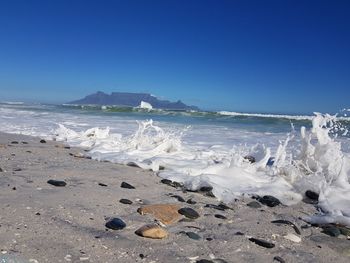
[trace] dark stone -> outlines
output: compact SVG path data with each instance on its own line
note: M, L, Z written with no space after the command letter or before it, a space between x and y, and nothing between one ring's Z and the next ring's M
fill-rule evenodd
M18 141L12 141L11 144L18 144Z
M0 166L0 172L3 172L3 170Z
M41 215L38 211L35 215Z
M211 186L206 186L202 187L198 190L201 192L209 192L213 190L213 187Z
M278 256L275 256L273 259L273 260L281 263L285 263L285 260L282 258Z
M135 187L125 182L122 182L120 187L122 188L131 189L135 189Z
M55 186L60 187L66 186L66 182L57 180L53 180L51 179L47 181L47 183Z
M126 226L125 222L118 218L114 218L110 220L104 225L107 227L107 228L115 230L120 230L126 227Z
M262 197L258 197L257 200L261 203L270 207L274 207L279 205L281 204L279 200L280 199L278 199L274 197L269 195L266 195Z
M272 243L261 239L253 238L249 238L250 241L260 246L267 248L271 248L275 247L275 244Z
M213 261L205 259L200 259L202 260L197 260L196 263L215 263Z
M310 190L308 190L305 192L305 196L312 200L314 200L318 201L319 195L319 194Z
M191 199L188 199L186 202L186 203L191 204L196 204L197 202Z
M71 149L71 147L69 146L65 146L64 149Z
M179 213L187 217L188 218L192 219L196 219L200 216L194 209L186 207L187 208L182 208L178 210Z
M46 143L46 140L42 139L41 141L40 139L40 143Z
M221 203L222 204L217 205L211 204L206 204L205 207L207 208L211 208L216 209L222 211L224 211L228 209L232 209L226 205Z
M24 141L20 142L23 144L28 144L28 142Z
M216 263L228 263L228 262L222 259L213 259L213 262Z
M252 201L248 203L247 206L253 208L261 208L262 207L260 203L256 201Z
M131 200L127 199L120 199L119 202L123 204L132 204L133 202Z
M271 221L271 223L280 224L288 225L292 226L295 232L300 235L301 233L298 227L293 223L287 220L273 220L275 221Z
M200 240L201 238L202 237L197 234L193 232L186 232L185 234L190 238L194 240Z
M16 190L16 187L13 187L12 190Z
M249 155L247 156L246 156L243 158L251 163L255 163L256 161L255 157Z
M205 239L208 241L212 241L214 239L209 237Z
M235 233L235 235L242 236L245 234L239 231Z
M275 158L274 157L270 157L268 160L266 165L268 166L272 166L274 164L275 160Z
M139 253L139 256L141 259L145 258L145 255L141 253L140 255Z
M102 183L98 183L99 186L107 187L109 185Z
M22 171L22 169L20 168L17 168L13 169L13 171Z
M322 233L326 234L333 237L338 237L341 233L341 232L336 226L330 225L326 225L328 226L323 226L322 229L323 229Z
M172 195L170 196L175 198L180 202L185 202L185 199L178 195Z
M164 184L166 184L170 186L176 188L180 188L184 186L180 183L176 182L166 179L162 179L160 182Z
M220 214L216 214L214 216L217 218L222 219L226 219L228 218Z

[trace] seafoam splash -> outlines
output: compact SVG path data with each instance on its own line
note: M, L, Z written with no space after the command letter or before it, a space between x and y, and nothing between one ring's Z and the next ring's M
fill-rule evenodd
M212 186L214 195L221 200L229 202L243 194L272 195L278 198L286 205L292 205L301 201L306 190L312 190L319 193L319 205L323 213L307 219L313 222L336 222L350 225L350 209L348 205L350 198L350 161L349 156L344 154L341 149L341 143L332 137L332 131L337 128L336 117L328 115L316 114L312 120L312 129L308 131L302 126L300 137L300 148L293 153L289 149L289 145L295 140L296 134L292 132L283 140L274 152L267 146L257 144L253 147L237 146L228 151L214 145L206 148L198 148L183 143L181 139L185 131L178 132L166 131L155 125L150 121L138 122L139 127L135 134L127 136L110 132L109 128L102 129L93 128L83 132L76 132L61 125L55 132L57 140L65 140L74 145L88 148L92 158L99 160L108 160L113 162L125 164L132 163L142 168L156 171L161 177L183 183L188 189L196 190L204 186ZM247 154L255 157L256 163L250 163L245 157ZM271 166L271 156L275 160Z

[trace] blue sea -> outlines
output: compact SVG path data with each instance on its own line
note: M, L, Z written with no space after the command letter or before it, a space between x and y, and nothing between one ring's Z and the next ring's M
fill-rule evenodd
M312 115L296 115L245 113L222 111L178 111L151 109L134 107L30 104L15 102L2 102L0 106L0 131L35 136L58 141L83 148L94 160L137 166L143 169L151 170L161 177L182 183L188 189L195 190L205 186L210 186L216 198L225 202L230 202L243 195L272 195L278 198L286 205L293 205L302 201L306 190L312 190L319 193L319 205L323 211L318 215L310 215L309 220L313 222L336 222L350 225L350 186L349 182L350 172L350 119L347 115L350 111L345 109L336 116L323 113L316 113Z

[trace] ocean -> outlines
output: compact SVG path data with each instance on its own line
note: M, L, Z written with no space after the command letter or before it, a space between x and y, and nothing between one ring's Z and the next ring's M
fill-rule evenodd
M309 216L308 220L312 222L331 223L335 222L350 225L350 180L350 117L346 116L349 110L344 109L339 116L317 113L310 115L289 115L241 113L222 111L215 112L203 111L176 111L126 107L62 105L28 104L18 102L2 102L0 106L0 131L41 137L47 139L63 141L72 146L76 146L86 149L88 155L97 160L136 166L156 172L160 177L182 183L188 190L197 190L203 187L213 187L212 192L218 199L228 203L239 197L247 195L271 195L278 198L284 205L292 205L302 201L306 190L311 190L319 194L320 214Z

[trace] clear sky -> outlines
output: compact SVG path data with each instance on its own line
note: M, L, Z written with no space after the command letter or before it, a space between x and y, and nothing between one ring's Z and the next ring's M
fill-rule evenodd
M22 0L0 0L0 100L20 100L50 102L65 102L76 99L99 90L109 93L113 91L148 92L160 97L175 100L179 99L202 108L252 112L308 113L314 111L333 112L350 107L350 1L294 0L265 0L249 1L200 0L122 1L54 0L50 1Z

